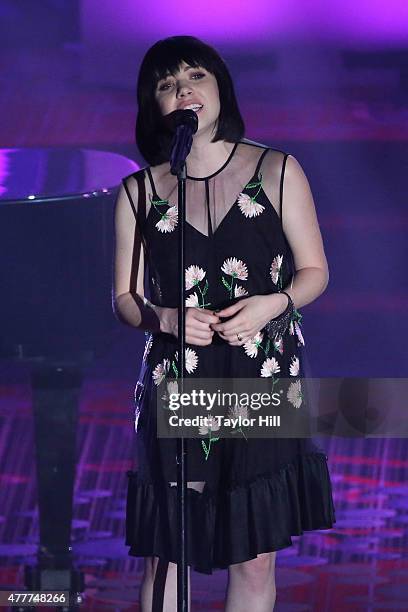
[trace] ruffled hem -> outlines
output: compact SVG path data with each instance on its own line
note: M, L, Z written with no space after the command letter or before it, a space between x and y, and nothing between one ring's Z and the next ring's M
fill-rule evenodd
M262 474L247 482L213 493L206 484L202 493L191 488L187 488L188 510L187 558L189 566L198 572L210 575L215 569L225 569L230 565L255 558L258 554L280 550L292 545L291 536L301 535L306 531L330 529L336 521L326 454L319 452L299 455L295 463L289 463L273 474ZM137 472L129 471L126 524L126 544L130 546L129 555L140 557L155 556L177 563L177 486L139 482Z

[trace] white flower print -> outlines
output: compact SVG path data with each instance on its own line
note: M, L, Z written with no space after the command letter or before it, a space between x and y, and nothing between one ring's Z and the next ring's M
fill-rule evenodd
M198 362L198 358L197 354L194 350L190 348L186 348L185 351L186 351L185 356L185 366L188 373L190 374L197 368Z
M230 418L237 418L241 417L241 419L248 418L249 414L248 413L248 407L246 406L242 406L238 404L234 404L236 405L232 406L229 407L227 417Z
M257 216L262 213L265 208L264 206L258 203L252 198L248 194L240 193L238 197L238 205L240 209L244 216L248 218L252 218Z
M165 358L164 357L163 361L158 364L157 364L152 373L153 380L154 384L159 385L164 379L170 367L170 363L169 359Z
M280 372L280 367L275 357L271 357L273 358L268 358L263 362L261 370L261 377L270 377L274 374Z
M227 418L233 419L237 419L241 418L241 420L249 418L248 407L239 405L240 404L236 404L232 407L230 406L228 411ZM244 425L237 426L239 425L234 425L230 433L242 433L243 437L247 440L247 438L242 428Z
M162 397L161 399L164 400L168 400L171 394L178 394L178 385L177 381L173 380L170 380L167 384L167 389L165 393Z
M289 370L290 370L290 375L293 376L298 376L299 372L299 367L300 365L298 357L294 355L292 358L292 359Z
M290 403L297 409L301 406L302 402L301 382L298 380L290 384L287 394L287 398Z
M192 349L188 347L185 350L185 367L188 373L191 374L197 368L198 364L198 357L196 352ZM174 359L177 363L178 359L178 351L176 351L174 355Z
M249 357L254 358L256 357L258 353L258 349L263 339L263 334L260 332L256 332L258 333L249 340L243 344L243 349L244 347L245 352Z
M299 345L305 345L305 342L299 325L297 321L294 321L294 329L298 338L299 344Z
M163 213L160 220L155 224L157 229L165 234L174 230L177 224L178 220L178 210L177 206L171 206Z
M234 287L234 297L238 297L247 296L248 294L248 292L242 286L238 286L238 285Z
M186 306L189 307L200 307L198 295L195 291L194 293L187 297L185 303Z
M279 275L283 260L283 255L277 255L273 260L270 268L270 272L271 278L273 283L276 284L278 283Z
M220 429L220 425L218 421L218 419L216 419L212 416L207 416L207 421L208 425L203 425L199 427L199 431L200 435L205 435L209 433L211 430L211 432L216 431Z
M275 339L273 345L274 343L274 347L282 356L284 348L283 341L282 337L278 337L280 338Z
M224 273L229 275L240 280L246 280L248 277L248 272L246 264L240 260L239 260L234 257L225 260L222 265L221 269Z
M189 290L199 283L205 277L206 273L203 269L195 265L191 265L186 269L185 274L186 290Z
M294 335L295 333L293 321L291 321L289 327L289 333L290 335Z

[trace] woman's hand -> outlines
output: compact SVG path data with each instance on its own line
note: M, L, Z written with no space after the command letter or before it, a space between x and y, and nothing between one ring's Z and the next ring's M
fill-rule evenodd
M211 344L214 333L210 326L220 322L219 317L210 310L203 308L187 307L185 320L186 330L186 343L201 346L206 346ZM160 331L171 334L178 338L178 308L161 308L159 313L160 323Z
M265 295L257 295L242 299L234 304L217 312L218 316L223 317L233 316L227 321L210 325L217 333L232 346L241 346L250 339L265 326L268 321L280 315L286 308L289 300L285 294L276 293ZM241 340L237 339L239 334Z

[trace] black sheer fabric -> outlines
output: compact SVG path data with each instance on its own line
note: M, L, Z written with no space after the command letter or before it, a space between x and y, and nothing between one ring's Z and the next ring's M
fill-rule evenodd
M187 440L188 455L189 539L188 563L196 570L205 573L256 557L259 553L278 550L291 545L291 537L309 530L330 528L336 522L326 453L310 439L246 439L242 438L217 440L206 455L200 439ZM187 306L219 309L245 297L279 292L290 284L293 274L293 257L282 227L284 211L284 172L288 154L243 140L234 146L225 165L210 177L187 177L186 276ZM137 468L129 473L126 533L131 556L156 556L176 563L176 440L156 438L155 385L172 376L172 364L177 362L177 339L167 334L146 334L146 347L136 393ZM177 307L177 180L163 166L139 171L123 180L142 236L151 302L162 306ZM186 365L188 375L202 378L292 376L295 384L302 375L302 348L304 340L299 319L294 319L284 336L268 344L264 329L242 346L231 346L216 334L210 346L186 345ZM139 184L139 199L134 201L135 183Z

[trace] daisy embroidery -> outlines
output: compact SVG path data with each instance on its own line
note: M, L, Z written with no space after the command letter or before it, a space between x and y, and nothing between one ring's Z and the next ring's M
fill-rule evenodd
M243 262L234 257L226 259L221 267L221 269L224 273L240 280L247 280L248 276L247 265Z
M156 224L156 228L160 231L164 233L168 233L174 230L177 224L178 220L178 210L176 206L171 206L163 213L160 220Z
M232 408L231 405L228 410L228 418L237 418L241 417L241 419L249 418L248 407L244 405L235 404Z
M244 191L246 190L257 191L251 196L242 192L239 194L237 202L240 209L246 218L251 218L255 217L259 215L264 211L265 207L257 202L256 200L262 188L262 174L259 175L259 180L254 182L250 182L244 187Z
M211 431L216 431L220 429L220 425L219 421L212 416L207 416L207 425L203 425L199 427L199 431L200 435L206 435Z
M245 352L249 357L254 358L258 355L258 350L262 342L263 338L263 334L259 331L255 336L245 343L243 345Z
M297 356L293 356L292 359L289 370L291 376L298 376L299 372L299 360Z
M170 396L174 394L178 395L179 394L177 381L173 380L171 380L166 384L167 388L165 393L164 394L161 399L166 401L170 399Z
M211 305L210 302L206 302L205 297L208 291L208 279L202 284L207 272L197 265L190 265L185 272L185 286L187 291L193 288L197 289L198 293L195 292L186 298L186 306L204 308Z
M196 292L194 292L194 293L187 297L185 303L186 306L189 307L200 307L198 296Z
M152 376L154 384L159 385L164 379L168 371L169 371L170 363L169 359L165 358L164 357L163 361L158 364L157 364L152 373Z
M227 418L232 419L237 419L241 418L241 420L249 418L248 407L237 404L232 407L230 406L228 411ZM238 433L242 433L245 439L247 439L241 425L240 427L234 426L230 433L234 433L232 434Z
M208 425L204 425L199 427L199 431L200 435L208 435L208 444L203 439L201 442L205 455L205 460L209 460L208 459L211 449L211 445L220 439L212 436L212 432L220 429L220 424L217 419L212 416L207 416L207 421Z
M234 297L238 297L247 296L248 294L248 292L241 286L236 285L234 288Z
M255 201L255 199L244 193L240 193L238 197L238 205L241 211L246 218L252 218L257 216L261 214L265 207Z
M267 358L263 363L261 369L261 377L269 377L274 376L272 375L280 372L280 367L275 357L271 357L273 358Z
M280 338L275 339L273 343L274 349L280 353L282 356L284 348L283 347L283 341L282 337L278 337Z
M167 233L173 231L177 225L178 219L178 206L169 206L169 200L156 199L150 196L150 201L156 212L160 215L160 219L155 225L158 230L163 233ZM163 207L167 207L164 211Z
M189 290L200 283L204 278L206 273L200 266L192 265L187 268L185 272L185 276L186 290Z
M280 273L283 260L283 256L281 255L277 255L273 260L271 265L270 268L270 274L272 281L275 285L277 285L280 278Z
M301 390L301 384L300 379L290 384L287 394L287 399L294 407L298 409L301 405L303 396Z
M232 298L234 294L234 280L237 279L242 281L247 280L248 276L248 272L246 264L241 260L234 257L225 260L221 267L222 272L231 277L230 281L226 280L224 276L222 276L222 282L225 287L229 292L229 297Z
M300 327L299 323L296 321L294 321L293 326L294 326L294 330L298 338L298 345L300 345L304 346L305 344L305 343Z
M185 350L185 365L186 371L191 375L198 366L198 357L196 352L188 346ZM173 369L178 377L178 371L175 364L178 360L178 351L176 351L174 356L174 360L172 364Z

